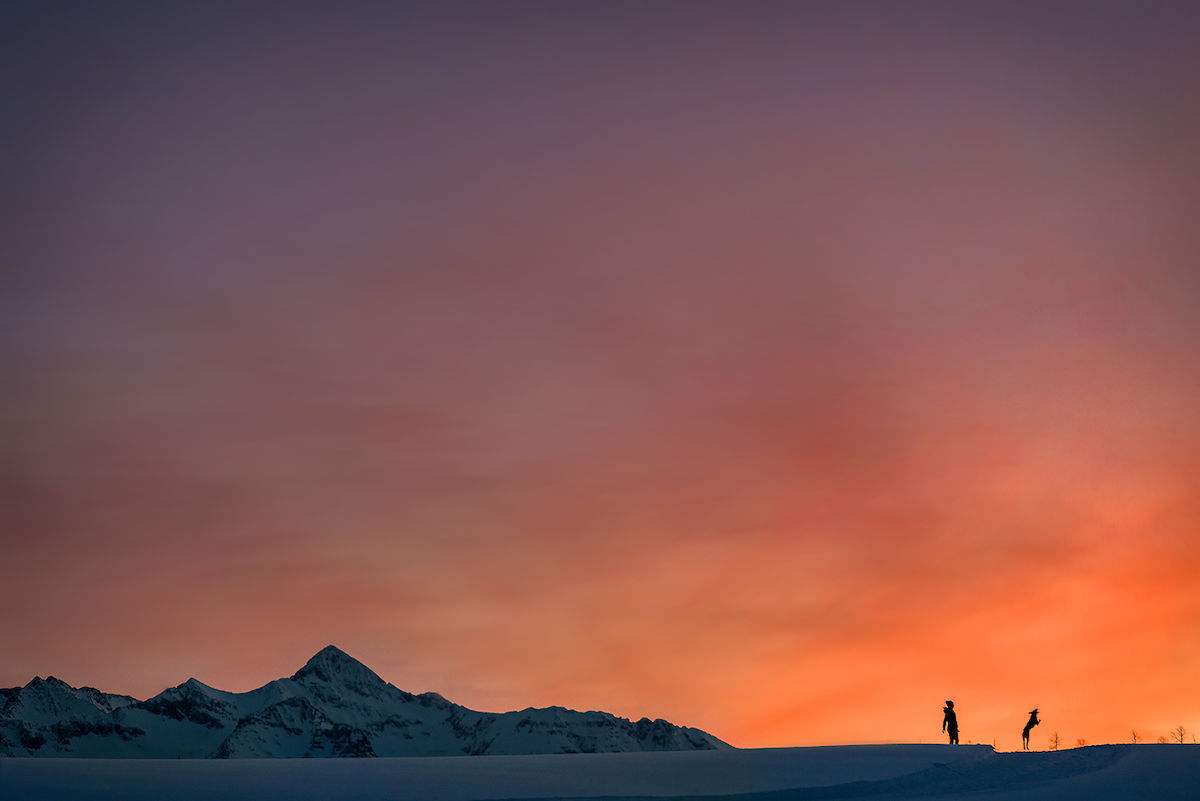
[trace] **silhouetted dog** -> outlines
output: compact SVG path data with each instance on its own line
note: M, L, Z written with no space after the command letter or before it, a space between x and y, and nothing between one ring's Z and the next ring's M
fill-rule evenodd
M1024 750L1028 750L1029 746L1029 737L1032 728L1040 723L1037 717L1038 709L1036 708L1030 712L1030 717L1023 730L1022 735L1023 746Z

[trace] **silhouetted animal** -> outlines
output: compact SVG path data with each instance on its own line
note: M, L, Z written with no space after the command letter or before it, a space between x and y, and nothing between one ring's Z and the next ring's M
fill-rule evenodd
M949 733L949 744L959 744L959 732L956 714L954 710L954 702L948 699L944 708L943 733Z
M1022 735L1023 746L1024 750L1028 750L1030 733L1032 728L1040 723L1037 717L1038 709L1036 708L1030 712L1030 717L1023 730Z

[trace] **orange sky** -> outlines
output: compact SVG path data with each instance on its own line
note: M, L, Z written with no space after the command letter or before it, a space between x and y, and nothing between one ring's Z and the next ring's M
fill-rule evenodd
M1114 741L1200 727L1200 421L1200 320L1197 14L1185 6L1066 4L1016 10L1005 4L746 4L291 6L285 15L230 9L12 10L4 30L18 82L4 115L16 138L2 158L16 244L0 301L6 326L0 596L0 687L47 675L145 697L188 678L243 691L290 672L333 642L400 687L492 711L554 704L699 726L738 746L940 740L941 703L955 699L964 739L1013 748L1034 705L1044 721L1033 739Z

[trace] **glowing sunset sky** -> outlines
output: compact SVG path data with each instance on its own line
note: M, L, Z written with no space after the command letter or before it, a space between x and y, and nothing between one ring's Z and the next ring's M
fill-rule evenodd
M292 671L333 642L398 686L489 711L555 704L699 726L738 746L938 740L943 700L956 699L964 739L1016 747L1029 709L1043 710L1033 739L1116 741L1200 725L1200 14L1193 3L397 4L81 4L45 2L3 11L4 139L4 522L0 538L0 687L46 675L145 697L190 677L240 692Z

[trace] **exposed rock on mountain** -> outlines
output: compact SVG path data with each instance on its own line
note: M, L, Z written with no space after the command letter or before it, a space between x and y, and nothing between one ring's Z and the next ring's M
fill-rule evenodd
M321 650L290 678L278 679L248 693L228 693L191 679L143 701L90 688L74 688L56 678L36 678L21 688L0 689L0 756L41 756L203 758L430 756L474 754L521 754L712 749L730 746L703 731L645 718L636 722L601 712L579 712L556 707L501 713L478 712L450 702L435 693L416 695L399 689L335 646Z

